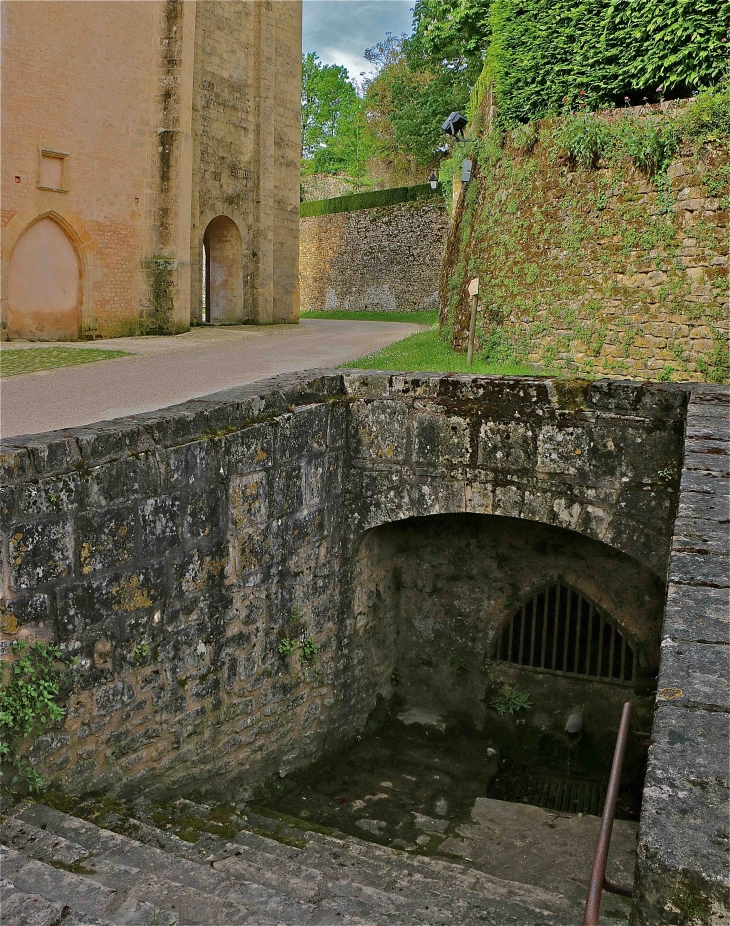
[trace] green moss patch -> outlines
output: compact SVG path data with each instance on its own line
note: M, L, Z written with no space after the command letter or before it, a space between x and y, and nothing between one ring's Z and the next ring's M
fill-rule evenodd
M3 349L0 353L0 377L4 378L21 374L37 372L133 355L126 351L115 349L44 347L45 348Z

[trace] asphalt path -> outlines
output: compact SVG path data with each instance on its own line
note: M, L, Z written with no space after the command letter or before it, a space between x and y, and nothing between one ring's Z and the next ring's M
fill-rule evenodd
M78 426L156 409L283 373L335 366L377 350L424 328L406 323L306 319L298 325L275 326L201 327L174 337L119 338L89 343L74 342L64 346L123 349L132 352L132 356L10 377L0 382L0 433L4 438ZM3 349L21 348L32 350L47 345L13 342L4 344Z

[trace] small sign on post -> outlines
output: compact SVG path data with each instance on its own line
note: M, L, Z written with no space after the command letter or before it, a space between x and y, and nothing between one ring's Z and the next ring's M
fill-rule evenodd
M477 277L471 280L469 284L468 290L470 298L470 321L467 360L468 367L472 365L475 336L477 309L479 286L479 278Z

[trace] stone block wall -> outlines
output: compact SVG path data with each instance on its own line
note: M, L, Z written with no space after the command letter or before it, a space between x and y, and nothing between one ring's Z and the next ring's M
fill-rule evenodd
M730 637L730 563L727 526L730 515L730 402L727 390L707 386L693 395L687 410L685 453L669 570L658 691L639 835L634 923L649 926L654 924L721 923L730 917L730 874L727 863L730 838L726 824L730 795L728 768L730 716L730 693L728 689L728 641Z
M394 520L444 513L499 514L568 528L627 555L664 580L680 465L685 393L675 388L504 379L332 373L283 378L111 423L5 442L2 448L3 622L6 644L20 634L55 638L82 661L63 727L40 736L31 751L44 775L71 790L171 788L240 776L251 782L308 762L325 748L358 732L379 693L389 691L393 651L384 627L353 609L353 557L365 531ZM312 666L279 656L278 643L288 624L320 647Z
M665 381L728 381L728 234L727 151L721 144L699 154L688 145L679 151L664 177L650 178L631 165L612 166L605 162L587 171L556 157L550 124L539 127L540 137L529 150L517 149L509 138L499 157L479 171L456 206L441 281L441 321L457 350L466 350L469 322L468 282L479 275L481 286L476 348L494 360L524 360L547 369Z
M359 311L416 311L438 309L438 278L448 223L447 213L441 196L435 193L432 199L401 203L397 205L300 219L300 287L302 311L344 310Z
M604 544L565 530L515 518L443 515L388 524L369 532L357 555L361 566L356 613L364 617L377 610L380 625L391 628L391 647L398 673L398 691L409 704L443 714L449 711L471 716L481 729L488 717L486 692L499 678L531 693L538 708L527 722L554 736L562 735L565 719L575 705L585 705L585 720L594 737L607 739L609 767L623 700L634 693L631 687L565 676L558 685L555 676L513 668L494 659L494 646L506 623L536 591L559 580L579 590L622 627L636 646L644 667L658 667L665 583L647 567ZM650 698L637 722L646 730L651 724Z

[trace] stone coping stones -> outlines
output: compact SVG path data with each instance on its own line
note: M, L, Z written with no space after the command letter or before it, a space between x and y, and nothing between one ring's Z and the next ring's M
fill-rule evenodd
M730 883L728 824L730 789L728 770L730 715L728 680L730 665L730 628L728 558L730 523L730 398L726 389L698 386L692 393L687 412L685 455L670 563L656 710L641 816L633 922L647 925L662 924L721 923L730 916Z

